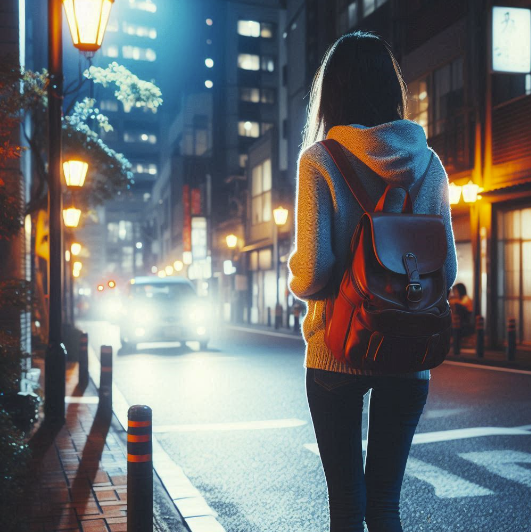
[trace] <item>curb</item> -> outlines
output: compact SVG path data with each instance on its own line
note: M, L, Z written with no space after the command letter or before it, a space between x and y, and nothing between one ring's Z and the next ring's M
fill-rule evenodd
M176 464L164 450L156 438L154 433L152 437L153 449L153 459L154 472L171 499L175 508L181 516L190 532L226 532L225 528L216 519L218 514L213 510L185 474L181 467ZM125 432L127 433L129 404L114 382L112 386L113 400L113 412ZM97 389L99 389L100 372L101 364L92 346L89 344L88 348L89 362L89 375Z

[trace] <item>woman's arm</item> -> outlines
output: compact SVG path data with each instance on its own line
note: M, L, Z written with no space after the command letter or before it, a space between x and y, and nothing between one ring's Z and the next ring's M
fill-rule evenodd
M330 278L335 261L335 257L332 250L332 224L333 208L332 199L329 187L323 176L313 163L307 152L300 156L297 187L295 226L295 248L288 259L289 273L288 283L292 293L300 299L309 299L326 286Z

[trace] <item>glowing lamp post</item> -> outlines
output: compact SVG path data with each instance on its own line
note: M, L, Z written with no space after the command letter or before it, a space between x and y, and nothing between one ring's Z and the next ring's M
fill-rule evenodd
M74 46L84 53L93 54L101 47L114 0L62 0Z
M63 163L63 170L65 178L65 181L68 187L82 187L84 184L88 169L88 163L78 160L69 160L64 162Z
M471 181L470 180L467 184L462 187L462 191L463 199L466 203L471 204L469 203L474 203L479 199L478 196L480 189L479 185L476 184Z
M276 266L276 298L275 321L275 328L279 328L281 319L280 296L280 248L278 239L279 227L283 226L287 221L289 210L281 206L280 206L273 210L274 222L275 222L274 237L275 258Z
M63 211L61 170L62 166L62 147L61 138L62 132L63 74L62 39L62 5L64 5L74 44L79 49L92 55L101 45L113 0L48 0L48 145L48 170L50 270L49 279L49 329L48 346L45 357L45 400L44 409L46 421L52 424L63 424L65 420L65 384L66 352L62 341L63 247L63 223L69 227L77 226L81 212L74 208Z
M227 246L231 249L233 249L236 247L238 240L237 236L233 234L231 234L226 236L226 242Z

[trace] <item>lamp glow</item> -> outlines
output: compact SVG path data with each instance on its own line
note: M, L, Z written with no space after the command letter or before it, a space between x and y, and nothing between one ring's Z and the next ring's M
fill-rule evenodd
M111 288L111 289L116 287L116 284L114 280L109 280L108 283L109 288Z
M88 163L78 160L69 160L64 162L63 163L63 170L67 186L72 187L82 187L84 183L87 174L88 168Z
M81 214L81 210L74 207L69 207L71 208L63 209L63 217L64 223L66 227L74 228L78 226L80 220Z
M462 187L463 200L467 203L473 203L477 201L480 188L478 185L474 183L470 180L467 184Z
M289 211L281 206L273 210L274 217L275 223L276 225L281 226L285 224L286 223Z
M192 252L190 251L187 251L183 252L183 263L187 265L191 264L192 262Z
M182 261L178 260L176 260L173 265L174 268L176 272L178 272L182 271L184 267L184 263Z
M170 265L169 265L165 267L165 272L167 276L169 276L173 274L174 270L172 266Z
M231 248L231 249L236 247L238 239L236 235L232 234L226 236L226 242L228 247Z
M83 52L95 53L101 46L109 18L112 5L115 0L63 0L63 4L74 46Z
M101 292L104 290L104 286L101 284L100 283L97 287L97 289L100 293Z
M449 204L454 205L458 204L461 196L461 193L462 187L457 185L454 183L450 183L449 188Z
M81 270L83 265L82 264L80 261L77 261L73 263L73 270L75 271L79 271Z
M81 250L82 247L80 243L75 242L71 244L71 253L73 256L77 256L80 254Z

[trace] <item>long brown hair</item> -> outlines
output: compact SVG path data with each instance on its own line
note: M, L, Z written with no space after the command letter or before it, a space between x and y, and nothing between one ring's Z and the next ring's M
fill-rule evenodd
M407 89L398 64L387 42L374 33L357 31L342 36L328 48L313 80L307 112L307 118L303 133L302 152L316 141L323 140L331 127L338 125L360 124L369 127L399 119L405 118L407 107Z

